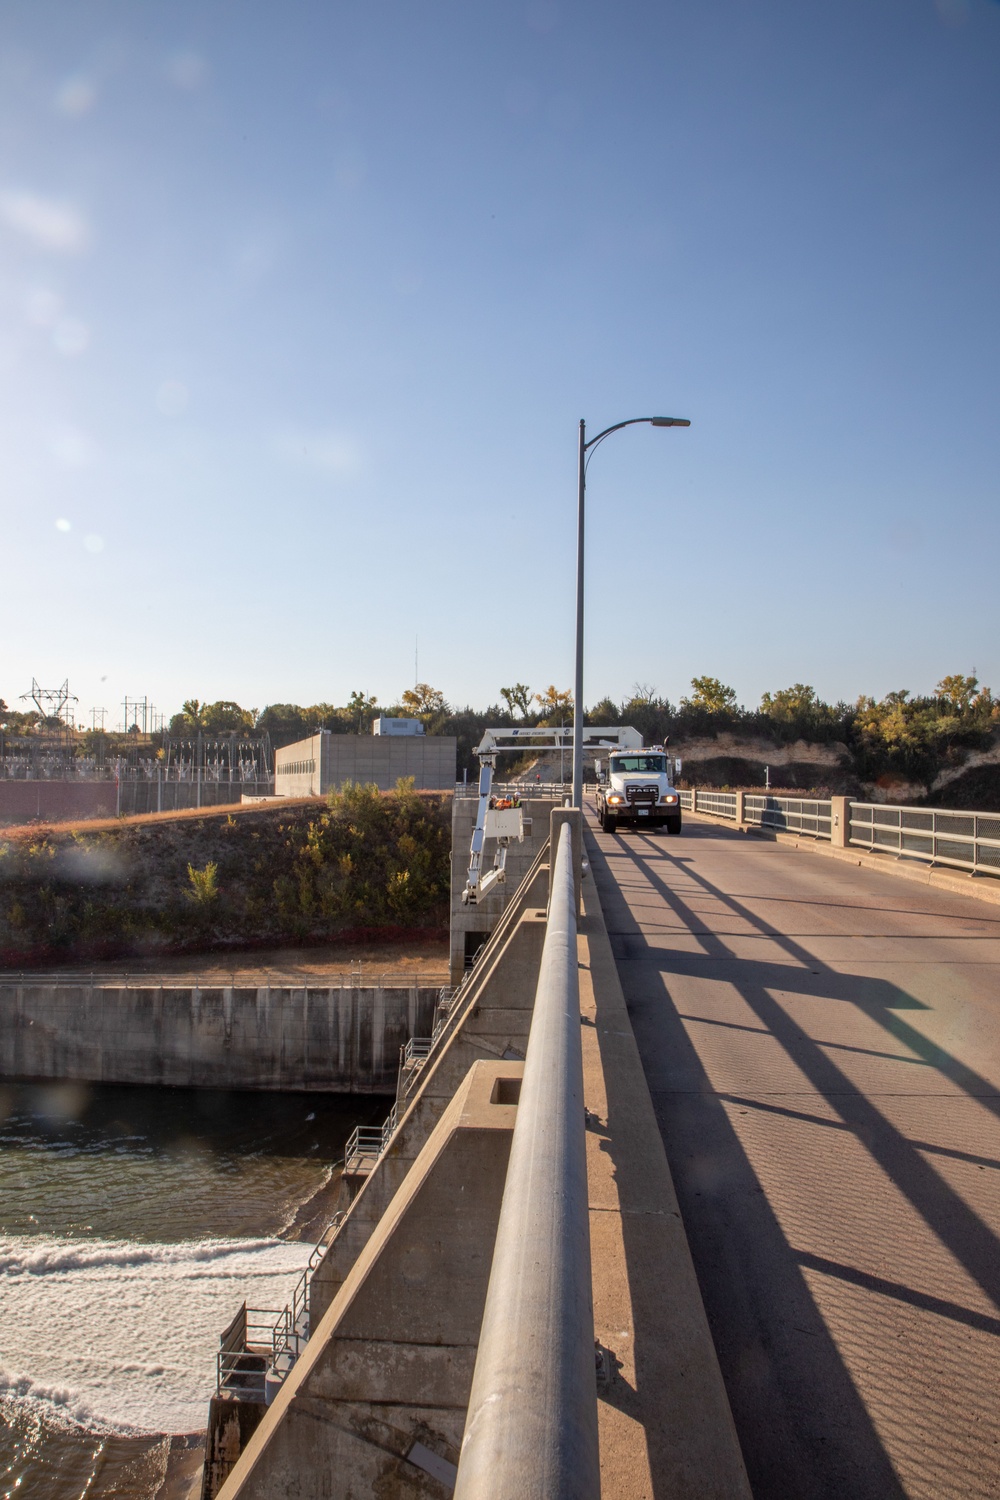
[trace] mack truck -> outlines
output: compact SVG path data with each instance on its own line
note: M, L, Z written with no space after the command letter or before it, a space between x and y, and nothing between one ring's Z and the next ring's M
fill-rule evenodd
M609 753L606 772L598 761L597 809L602 830L612 834L620 824L647 827L666 827L668 834L677 835L681 833L682 819L680 797L671 780L675 765L662 746L651 746L642 749L614 750Z
M496 796L494 774L499 754L506 751L552 748L572 748L572 727L506 727L486 728L476 752L480 762L479 796L476 820L472 835L467 883L461 898L464 905L478 905L495 886L505 883L507 851L510 841L523 841L523 820L519 788L513 788L514 795ZM584 749L590 751L637 751L642 745L642 736L631 726L583 726L582 737ZM493 867L484 871L483 863L486 839L495 840L496 846ZM523 789L526 793L531 789L529 783Z

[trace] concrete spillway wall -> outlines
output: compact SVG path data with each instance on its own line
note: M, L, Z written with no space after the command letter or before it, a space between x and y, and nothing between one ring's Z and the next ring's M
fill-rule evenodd
M395 1091L400 1047L413 1036L431 1036L438 988L401 988L234 986L217 987L34 982L29 980L0 982L0 1078L266 1090L313 1090L383 1094Z

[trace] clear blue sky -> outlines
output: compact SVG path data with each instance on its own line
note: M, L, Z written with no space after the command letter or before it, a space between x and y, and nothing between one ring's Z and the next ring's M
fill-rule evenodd
M830 700L903 687L927 692L944 673L974 669L999 692L1000 424L1000 5L994 0L645 0L623 5L545 0L500 5L324 0L6 0L0 12L0 695L69 679L82 715L144 692L169 713L186 697L343 702L355 687L392 702L418 673L456 703L488 704L510 682L572 684L577 431L655 412L690 417L690 431L626 430L600 447L590 468L587 701L646 682L676 701L695 673L721 676L745 702L802 679Z

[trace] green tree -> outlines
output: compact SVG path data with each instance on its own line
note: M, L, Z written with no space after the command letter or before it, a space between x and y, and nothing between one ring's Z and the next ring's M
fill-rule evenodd
M599 725L617 725L621 719L621 713L619 707L608 697L604 697L586 712L586 718L589 723Z
M766 692L761 696L761 712L777 721L782 722L808 717L818 704L818 700L815 690L810 686L796 682L792 687L777 691L773 694Z
M190 887L185 893L189 900L201 905L206 905L215 901L219 895L218 884L218 862L209 860L203 869L199 869L188 862L187 869Z
M735 690L714 677L702 676L691 680L692 698L681 698L681 707L693 707L711 713L722 713L734 711L737 706L737 696Z
M210 733L246 732L252 730L258 717L257 710L245 710L237 703L231 700L220 700L209 705L202 705L200 716L202 729Z
M501 697L505 700L512 718L516 713L522 718L528 717L530 702L530 686L517 681L513 686L501 688Z
M944 677L937 685L935 691L937 696L947 702L958 715L967 713L976 695L979 679L975 676L964 676L959 673Z
M356 733L362 734L370 730L378 702L377 698L356 690L351 693L347 708L348 713L352 726L356 725Z
M550 726L557 724L573 712L573 696L571 691L558 689L551 683L543 692L534 694L534 700L539 706L542 714L541 725Z
M405 690L402 695L402 703L408 713L425 721L436 715L448 713L448 706L441 691L433 688L428 683L417 683L414 688Z
M196 731L204 728L204 714L205 706L196 698L184 701L182 708L184 727L191 731Z

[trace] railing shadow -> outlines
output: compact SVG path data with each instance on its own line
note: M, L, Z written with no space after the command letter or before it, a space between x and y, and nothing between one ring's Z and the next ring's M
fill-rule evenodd
M907 1023L903 1013L928 1008L892 981L834 971L709 881L659 839L616 839L616 854L631 860L687 933L698 933L701 954L648 943L593 838L588 842L591 861L668 1153L724 1376L756 1496L839 1495L889 1497L903 1493L875 1425L808 1287L806 1271L916 1307L989 1335L1000 1333L1000 1319L887 1277L876 1277L792 1246L727 1114L727 1108L808 1118L796 1109L715 1093L684 1020L670 998L669 978L703 973L708 956L714 976L734 987L750 1011L747 1028L775 1040L824 1101L824 1113L809 1122L830 1127L826 1169L850 1202L837 1147L853 1135L993 1305L1000 1307L1000 1241L956 1190L923 1158L929 1144L906 1138L768 991L773 990L856 1006L909 1052L908 1062L933 1070L994 1114L1000 1113L996 1086ZM705 924L700 898L719 904L783 950L789 962L740 959ZM658 873L663 861L682 872L691 889L684 898ZM641 1370L641 1329L637 1329L637 1368ZM626 1155L615 1169L630 1171Z

